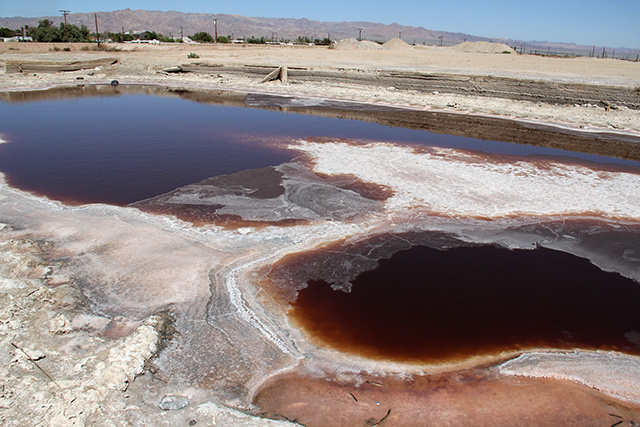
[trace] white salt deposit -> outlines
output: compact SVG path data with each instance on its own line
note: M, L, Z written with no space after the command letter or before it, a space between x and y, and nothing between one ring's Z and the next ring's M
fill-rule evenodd
M339 41L333 45L334 49L343 50L386 50L386 47L374 42L368 41L360 41L354 38L347 39L343 39Z
M501 43L497 43L482 41L475 42L464 42L451 47L451 49L464 52L479 53L493 53L491 54L499 53L499 54L503 53L508 54L516 53L513 48L505 44Z
M535 162L523 160L509 162L495 160L490 155L476 154L454 149L438 149L419 153L410 148L384 143L360 145L339 142L321 143L302 141L293 147L306 153L314 159L316 171L325 174L352 174L365 181L391 187L396 194L387 201L387 208L398 211L421 208L436 214L495 218L519 215L600 215L612 218L640 219L640 174L600 171L584 166L567 164L556 161Z
M499 369L502 374L540 378L554 378L574 381L591 387L618 398L639 403L638 391L640 387L640 357L606 352L574 352L568 353L546 352L533 352L524 354L501 365Z

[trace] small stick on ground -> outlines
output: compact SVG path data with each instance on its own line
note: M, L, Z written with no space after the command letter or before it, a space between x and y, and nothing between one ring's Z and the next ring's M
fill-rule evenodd
M389 409L386 415L375 424L371 427L376 427L382 424L389 416L391 412L391 409Z
M11 341L11 345L24 354L30 362L32 362L45 376L59 388L62 389L62 388L47 372L43 370L35 360L21 348L12 342Z
M367 380L366 383L374 386L380 387L384 387L384 385L380 383L375 382Z
M358 400L353 393L349 392L349 393L353 399L357 402L358 402Z

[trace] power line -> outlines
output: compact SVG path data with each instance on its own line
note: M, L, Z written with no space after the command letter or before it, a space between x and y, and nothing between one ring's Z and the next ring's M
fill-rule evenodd
M64 15L65 27L65 36L68 44L69 40L67 23L67 15L71 12L68 10L60 10L58 11Z

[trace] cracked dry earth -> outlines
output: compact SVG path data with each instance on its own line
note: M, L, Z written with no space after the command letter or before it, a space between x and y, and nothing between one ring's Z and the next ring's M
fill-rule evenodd
M288 144L300 157L272 167L213 177L128 206L93 204L71 206L13 188L3 181L0 190L0 291L2 295L0 331L0 417L3 425L370 425L632 425L640 423L640 374L638 329L627 331L620 343L599 349L529 346L513 347L430 363L375 357L356 351L340 351L305 330L289 312L310 277L325 280L338 292L348 291L358 274L371 270L395 253L415 246L440 250L491 245L512 250L553 250L588 260L591 264L637 284L640 279L640 176L636 167L621 167L565 159L494 155L458 149L413 147L381 141L348 141L322 137L299 139ZM589 145L588 151L616 147L612 154L637 160L638 137L633 130L589 129L564 125L555 128L569 147ZM323 98L276 99L234 90L224 101L286 110L296 103L303 113L315 105L321 114L363 115L366 109L337 109ZM473 130L494 128L494 136L512 131L496 122L477 122ZM638 118L624 109L612 114L632 128ZM383 118L393 123L419 113L412 109ZM533 137L558 142L548 129L536 129ZM275 83L270 89L286 93L292 89ZM186 91L185 97L198 97L198 91ZM17 84L10 75L5 86ZM288 269L289 262L305 268Z

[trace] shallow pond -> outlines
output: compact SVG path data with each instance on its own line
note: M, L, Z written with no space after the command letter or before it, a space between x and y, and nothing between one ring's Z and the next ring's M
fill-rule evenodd
M563 156L599 162L640 166L640 163L550 148L509 143L388 126L363 121L289 113L261 108L240 108L248 105L241 100L233 103L208 99L198 103L187 98L190 93L174 92L158 90L142 94L140 88L127 89L122 87L97 90L90 88L66 89L59 94L43 91L43 95L34 94L24 100L18 96L0 102L0 140L0 170L12 186L73 204L96 202L124 205L162 194L181 186L201 181L209 177L280 164L299 154L285 149L286 144L304 137L321 137L337 139L394 142L402 144L469 149L492 153L547 156ZM262 107L279 103L264 97L246 101ZM359 105L339 104L330 106L335 110L359 109ZM290 106L277 109L295 111Z
M152 204L140 203L133 205L149 211L181 215L177 212L186 205L190 211L182 217L207 222L206 216L224 208L232 222L239 218L259 222L274 212L296 213L271 224L307 224L323 221L356 221L364 214L384 216L384 201L394 193L358 180L339 182L314 173L305 162L291 162L302 153L292 147L303 138L319 144L335 141L352 146L375 141L413 147L416 155L433 147L454 148L449 155L431 153L434 162L458 162L456 171L466 171L473 162L494 162L513 176L531 175L516 164L545 158L528 171L549 169L549 158L568 167L560 172L569 175L572 164L594 165L593 182L607 181L609 172L640 174L640 162L539 146L463 136L476 133L459 128L456 135L432 132L422 129L453 116L429 116L433 120L414 129L384 125L371 120L378 114L396 120L405 112L388 107L251 95L228 99L215 94L208 97L179 91L108 88L98 91L80 88L66 91L63 98L11 97L0 103L0 169L10 185L71 204L96 202L123 205L156 198ZM318 341L341 350L397 360L441 361L481 354L543 347L612 349L640 354L640 285L627 277L637 275L640 258L639 230L626 225L601 227L596 219L596 226L574 223L575 236L547 235L546 250L508 250L498 234L490 244L465 245L452 233L455 246L414 244L370 259L372 263L347 280L350 287L337 290L326 277L345 268L329 259L337 253L344 262L341 249L305 255L275 269L274 287L284 303L292 306L291 317ZM482 184L462 174L441 169L431 181L458 180L463 194L472 184L484 190ZM278 286L278 268L296 270L296 283L288 292ZM553 172L516 187L519 196L527 197L530 186L554 180ZM469 197L491 210L495 206L485 201L497 193L492 188ZM405 153L405 169L390 173L391 178L406 172L413 180L417 174L407 172L415 157ZM614 271L606 273L588 261L597 259ZM460 159L468 150L491 154ZM545 233L548 225L538 224L529 234ZM417 180L415 192L424 191L424 181ZM374 161L359 170L377 170ZM446 200L450 189L446 185L440 189ZM312 263L322 266L318 271L307 270ZM497 166L489 172L501 179ZM545 138L553 140L555 134L546 131ZM574 177L583 187L591 183ZM197 207L207 197L211 203ZM570 254L582 252L587 259ZM473 231L480 235L482 224ZM388 244L384 237L378 247Z

